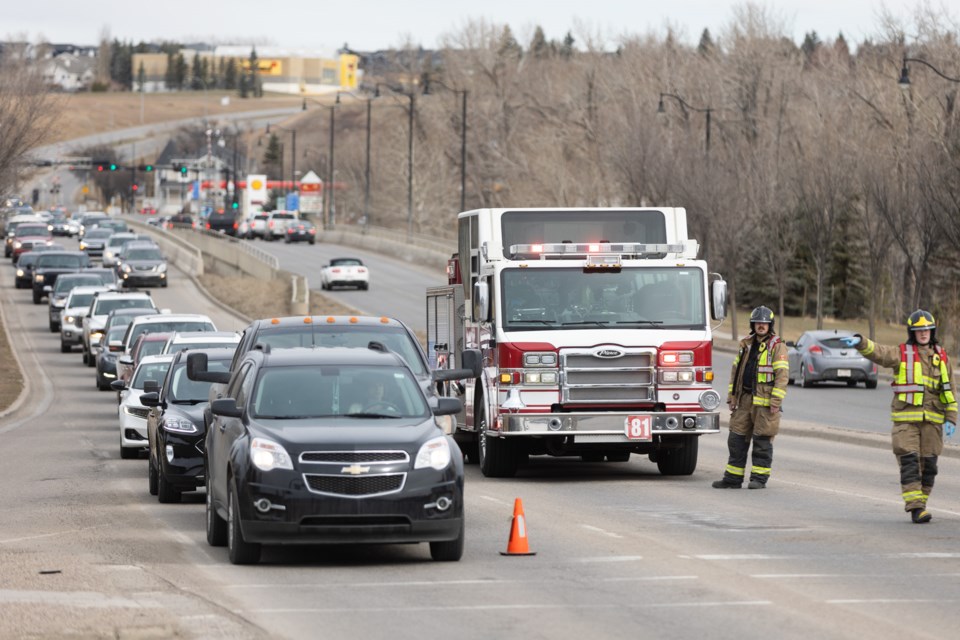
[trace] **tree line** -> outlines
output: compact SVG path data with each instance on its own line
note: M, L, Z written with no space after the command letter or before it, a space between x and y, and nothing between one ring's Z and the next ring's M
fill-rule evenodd
M908 62L910 85L898 84L904 57L924 60L952 78L960 77L960 36L935 13L921 9L907 26L882 16L876 35L852 48L841 34L825 41L810 32L799 46L784 35L786 29L766 10L749 4L736 10L730 25L716 36L705 30L696 46L684 45L673 35L625 37L615 51L604 50L587 36L575 47L569 33L563 42L546 42L540 28L525 48L507 27L480 20L447 37L440 57L407 55L408 66L390 78L365 78L368 91L336 108L336 179L350 186L336 196L336 216L356 219L365 212L365 103L372 98L370 218L376 224L406 228L406 190L412 185L414 230L452 238L460 199L462 100L468 96L466 208L520 206L681 206L687 209L689 226L711 266L728 280L732 311L764 303L783 314L825 316L869 318L871 335L877 322L901 322L918 305L933 311L944 334L956 343L958 305L956 248L960 242L960 149L956 82L947 81L922 63ZM328 144L325 111L317 110L297 123L304 158L312 152L325 162ZM413 175L407 175L409 109L414 108ZM379 79L391 88L374 99L371 84Z

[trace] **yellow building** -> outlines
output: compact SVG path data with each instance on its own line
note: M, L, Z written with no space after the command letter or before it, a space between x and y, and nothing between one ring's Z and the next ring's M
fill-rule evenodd
M323 57L315 52L294 50L276 47L257 48L257 78L264 91L302 95L317 95L338 90L350 90L358 87L362 76L359 66L359 56L348 53L340 53L330 57ZM238 73L249 72L251 47L245 46L221 46L212 51L181 50L187 71L186 86L190 85L190 73L195 55L205 60L210 71L206 82L213 82L230 59L234 59ZM142 64L144 75L144 91L151 92L171 90L166 84L168 57L166 53L134 53L132 59L132 72L134 80L134 90L139 90L139 72Z

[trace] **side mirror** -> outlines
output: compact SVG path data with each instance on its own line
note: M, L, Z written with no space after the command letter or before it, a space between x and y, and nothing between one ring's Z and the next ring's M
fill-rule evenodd
M727 291L727 285L726 280L718 279L711 282L711 310L712 318L717 321L722 321L726 315Z
M460 413L463 409L463 404L460 399L445 397L441 397L437 399L437 404L432 411L435 416L455 415Z
M468 379L473 379L477 377L471 369L461 368L463 369L439 369L432 372L432 379L436 382L441 382Z
M155 392L159 392L160 388L160 383L155 380L148 380L144 382L144 392L147 393Z
M46 285L43 287L43 291L48 294L52 292L52 286L48 285Z
M155 407L160 406L159 393L155 391L141 394L139 398L141 404L146 407Z
M111 390L112 389L115 391L120 392L128 388L123 380L115 380L110 383Z
M793 341L789 341L789 340L785 342L785 344L787 347L791 347L795 348L796 347L796 343Z
M211 414L228 417L237 418L241 417L242 411L237 405L235 398L221 398L214 400L211 404Z
M471 349L465 350L461 353L461 364L463 368L468 369L473 373L471 377L478 378L481 376L483 365L483 357L481 351L477 349Z
M201 382L207 382L223 384L229 383L230 377L230 372L220 371L208 371L208 358L206 353L195 352L187 355L187 377L191 380Z
M118 364L127 365L133 366L133 358L129 355L123 355L118 360Z
M474 319L481 322L488 321L490 308L489 303L489 284L484 280L480 280L474 284L473 309L473 315Z

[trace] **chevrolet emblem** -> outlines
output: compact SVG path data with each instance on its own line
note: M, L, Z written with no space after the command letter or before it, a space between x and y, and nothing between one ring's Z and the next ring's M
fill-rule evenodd
M366 473L370 471L370 466L363 466L356 464L354 464L346 467L342 467L341 473L353 475L358 475Z

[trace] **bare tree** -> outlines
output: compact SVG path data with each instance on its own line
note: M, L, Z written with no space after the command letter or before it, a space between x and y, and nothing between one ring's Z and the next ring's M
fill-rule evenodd
M30 150L42 142L49 131L60 108L59 101L47 94L40 75L34 69L15 60L0 58L0 192L6 192L16 186Z

